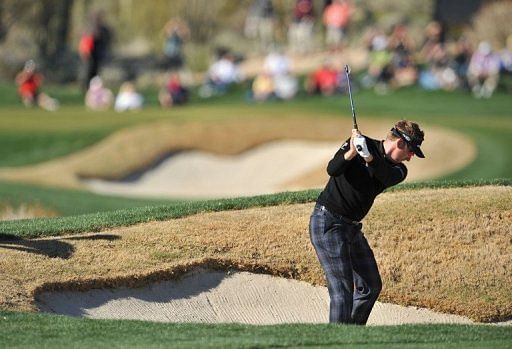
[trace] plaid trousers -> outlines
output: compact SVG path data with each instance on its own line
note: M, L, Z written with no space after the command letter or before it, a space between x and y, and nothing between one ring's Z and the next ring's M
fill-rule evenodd
M310 238L326 276L330 300L329 322L336 323L365 324L382 288L382 283L374 255L366 239L361 231L362 223L350 223L341 217L335 215L328 211L322 206L317 204L312 213L309 226Z

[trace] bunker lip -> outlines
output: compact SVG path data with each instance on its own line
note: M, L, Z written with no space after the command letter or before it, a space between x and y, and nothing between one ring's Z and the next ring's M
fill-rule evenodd
M162 322L236 323L259 325L290 323L327 323L329 302L327 289L304 282L266 275L240 271L231 272L201 268L196 268L176 280L155 282L146 286L138 288L93 289L86 291L63 291L55 292L47 291L39 293L36 298L37 305L40 311L72 316L108 319L131 319ZM368 325L390 325L427 323L474 324L472 320L462 316L438 313L427 309L394 305L377 302L369 318Z

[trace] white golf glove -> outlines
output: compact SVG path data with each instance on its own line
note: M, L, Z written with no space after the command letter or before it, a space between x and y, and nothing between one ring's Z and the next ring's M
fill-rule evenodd
M358 137L354 137L353 143L356 148L356 150L361 157L366 158L370 156L370 153L367 146L366 139L364 136L356 136Z

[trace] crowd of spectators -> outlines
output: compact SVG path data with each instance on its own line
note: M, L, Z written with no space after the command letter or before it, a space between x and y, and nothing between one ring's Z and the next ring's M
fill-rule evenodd
M498 86L501 77L505 75L512 81L512 33L502 49L496 50L487 40L475 44L463 35L455 40L447 40L441 24L434 21L426 26L421 40L412 39L407 23L397 23L389 31L375 26L368 28L359 41L367 50L366 67L357 81L359 87L373 90L380 95L402 87L416 85L426 90L446 90L464 89L478 98L490 98ZM300 89L298 77L293 74L291 57L306 56L318 45L318 36L314 36L315 22L320 19L325 35L321 46L328 54L319 66L305 77L303 88L306 93L328 95L346 92L346 77L336 56L347 47L347 32L355 7L351 0L326 0L321 14L316 13L312 0L296 0L290 10L290 21L286 45L277 46L274 40L275 12L271 0L254 0L248 11L244 31L247 38L259 41L260 47L267 53L260 72L249 83L248 100L262 102L273 99L286 100L294 98ZM80 40L78 49L83 65L82 83L86 106L92 110L105 110L112 107L119 112L142 109L145 99L136 90L134 82L128 80L122 84L116 97L104 84L100 76L100 70L108 54L112 35L102 13L93 14ZM166 108L186 104L190 99L190 89L182 83L181 72L186 65L184 45L190 37L190 29L183 19L176 17L170 19L162 30L164 34L162 54L165 59L166 79L158 94L160 106ZM202 98L223 95L233 86L246 81L240 70L241 58L227 48L219 48L198 89L198 95ZM16 78L20 97L25 106L39 106L49 111L59 108L59 102L41 91L43 75L37 71L35 61L29 60Z
M501 51L494 50L489 42L481 41L474 47L464 35L455 40L446 40L441 24L437 22L431 22L426 27L423 40L418 46L410 36L407 26L403 24L397 24L389 34L377 28L372 28L366 33L364 41L368 50L368 63L366 72L361 82L363 87L368 88L374 87L377 93L385 93L393 89L416 84L426 90L440 90L451 91L457 89L464 89L472 92L476 98L490 98L495 90L502 74L510 75L512 71L510 67L510 50L507 46L512 46L512 35L509 39L510 43Z

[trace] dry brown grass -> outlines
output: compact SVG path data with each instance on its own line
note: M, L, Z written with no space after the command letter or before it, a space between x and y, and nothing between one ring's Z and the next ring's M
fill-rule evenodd
M42 205L36 204L22 204L18 206L12 206L8 204L0 204L0 220L11 220L26 219L42 217L53 217L57 216L57 213L41 206Z
M223 212L208 213L162 222L153 222L109 230L96 234L32 240L0 240L0 309L15 310L35 310L34 297L41 290L64 289L86 289L94 287L140 286L154 280L171 279L198 265L254 271L274 274L318 284L324 284L323 274L310 243L307 228L312 203ZM404 191L383 194L377 200L371 213L364 221L364 232L374 249L384 282L381 300L399 304L423 306L434 310L463 315L479 321L501 320L512 316L512 297L509 288L512 283L512 200L512 187L489 187Z
M158 159L176 150L195 149L221 154L237 154L270 141L289 139L327 141L344 141L350 133L351 124L350 120L319 117L318 119L304 118L299 117L282 119L274 118L234 119L183 123L159 122L118 131L98 144L71 155L36 165L0 170L0 179L71 188L84 188L79 177L96 177L108 179L118 179L136 171L148 167ZM438 127L424 125L426 136L423 148L428 157L424 160L410 162L408 180L436 178L464 167L474 159L476 152L474 142L464 135ZM284 189L318 187L325 183L325 172L322 168L313 176L305 176L285 185ZM366 120L363 133L375 138L383 138L394 121L375 121Z

